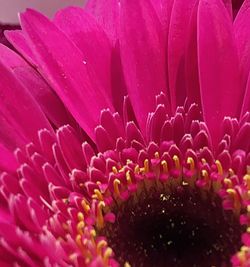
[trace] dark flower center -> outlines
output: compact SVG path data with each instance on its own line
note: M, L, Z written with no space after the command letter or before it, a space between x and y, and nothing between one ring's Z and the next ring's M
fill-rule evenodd
M230 258L241 246L241 234L243 230L239 223L239 218L230 211L225 211L222 207L220 198L216 195L195 189L192 189L188 186L181 186L170 191L167 189L156 190L157 187L152 187L149 191L143 190L139 193L129 198L127 201L119 203L113 210L116 215L116 220L114 224L107 224L102 231L102 235L106 236L108 242L111 246L119 263L123 266L127 262L132 266L140 267L155 266L159 267L164 266L198 267L225 266L230 266Z

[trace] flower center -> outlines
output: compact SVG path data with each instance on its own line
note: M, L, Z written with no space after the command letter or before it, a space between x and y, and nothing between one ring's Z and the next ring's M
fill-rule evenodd
M101 231L101 235L105 236L107 240L114 252L115 257L122 266L127 263L132 266L183 266L210 266L230 266L230 260L232 256L241 246L241 235L243 230L239 223L239 218L230 211L225 211L222 206L220 198L214 194L207 194L203 191L193 188L188 185L182 185L169 190L169 187L160 188L156 185L147 190L143 191L114 207L113 211L116 215L115 223L106 225Z

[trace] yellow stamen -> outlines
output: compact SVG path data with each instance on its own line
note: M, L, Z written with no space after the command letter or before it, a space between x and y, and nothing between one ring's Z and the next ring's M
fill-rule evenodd
M129 169L126 173L126 178L128 185L131 185L132 183L131 174L130 176L130 172Z
M221 162L218 160L216 160L215 163L217 167L218 173L221 175L223 175L223 168Z
M78 212L77 217L78 217L78 221L83 221L84 220L84 216L82 212Z
M227 188L232 188L233 186L232 182L229 178L225 178L224 181L225 185L226 183Z
M116 196L120 196L119 184L120 185L121 184L120 180L116 179L113 181L113 183L114 191Z
M160 157L160 156L159 152L155 152L155 154L154 154L156 159L159 159Z
M140 169L139 165L136 165L134 171L135 174L139 174L140 173Z
M239 212L241 207L239 197L235 189L230 188L226 190L228 191L227 192L232 199L233 200L235 212L237 213Z
M248 191L250 188L250 174L246 174L243 178L243 180L245 181Z
M80 221L77 225L77 230L78 234L83 235L83 229L85 225L86 224L82 221Z
M115 174L119 173L118 172L117 168L114 166L112 168L112 172Z
M77 245L81 248L83 248L82 239L82 237L79 233L76 237L76 241Z
M194 159L192 157L188 157L187 159L187 163L190 165L190 169L192 172L195 168L195 166Z
M99 191L101 190L95 189L94 190L94 194L92 196L93 199L98 199L99 201L103 201L103 196L101 192Z
M207 183L209 180L209 175L207 171L208 170L203 170L205 169L201 170L202 177L204 178Z
M146 159L144 161L144 173L148 173L149 171L149 161L150 160Z
M104 240L102 240L98 242L97 247L97 254L100 255L102 254L102 249L107 246L107 242Z
M207 163L206 159L202 158L201 160L202 164L206 164Z
M131 267L131 265L127 262L125 262L124 267Z
M108 266L108 264L110 257L111 257L113 252L111 248L108 247L104 253L104 256L103 257L105 266Z
M228 172L229 170L229 176L233 176L234 174L234 172L232 168L229 168Z
M90 212L90 207L86 200L84 198L81 202L81 204L83 208L84 212L88 214L89 210Z
M168 165L166 160L162 160L164 161L161 161L161 164L163 168L163 172L166 173L168 173Z
M102 201L98 203L97 208L97 223L96 221L97 225L97 228L100 229L104 227L104 223L103 210L104 206L105 208L105 203Z
M173 158L173 160L175 164L176 169L180 170L181 169L179 157L176 155L174 155Z

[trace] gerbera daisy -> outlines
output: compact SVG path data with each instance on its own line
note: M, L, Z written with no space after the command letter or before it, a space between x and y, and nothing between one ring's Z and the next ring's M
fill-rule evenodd
M136 0L90 0L84 8L70 7L59 11L51 21L37 11L29 10L20 15L21 30L7 32L6 37L19 53L0 45L0 123L0 167L1 171L0 186L0 266L44 266L48 267L65 266L136 266L250 266L250 84L249 80L250 58L250 1L245 0L234 21L231 0Z

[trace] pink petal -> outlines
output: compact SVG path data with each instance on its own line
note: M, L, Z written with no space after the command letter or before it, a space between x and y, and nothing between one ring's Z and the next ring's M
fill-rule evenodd
M232 0L222 0L230 16L231 20L233 19L233 9Z
M240 64L241 79L244 87L245 86L247 85L246 92L243 104L241 115L244 115L245 112L249 110L249 104L250 100L249 91L249 86L247 83L249 75L250 65L249 52L250 54L250 22L249 18L250 14L250 1L246 0L243 4L234 22L234 30L236 41L239 56Z
M174 1L175 0L151 0L151 2L155 9L157 13L163 28L163 32L164 31L167 36L168 34L169 26L171 14L172 9Z
M119 2L116 0L88 0L86 4L84 9L95 17L99 23L103 27L106 32L112 43L113 44L115 44L117 39L117 34L119 23L119 11L120 13Z
M238 62L236 47L233 38L232 23L225 7L220 1L214 0L202 0L199 2L198 13L198 53L199 71L201 91L203 112L205 121L207 124L211 134L214 145L217 143L219 137L220 127L218 127L222 122L224 117L227 116L238 117L240 112L239 108L241 104L243 93L240 89Z
M61 102L55 94L47 84L34 69L27 64L19 55L13 52L13 51L2 45L0 45L0 50L1 56L0 60L15 76L25 87L32 95L35 99L40 105L42 109L51 122L58 127L62 125L70 122L70 116Z
M168 50L168 63L169 85L172 111L174 112L178 105L183 105L186 96L185 87L186 89L185 80L185 60L184 55L187 42L189 34L189 26L190 19L196 0L182 1L184 0L175 0L173 5L169 29Z
M0 169L1 173L3 171L14 172L18 166L16 159L14 156L14 153L8 149L2 144L0 142Z
M81 126L88 134L92 139L94 136L94 129L97 124L100 111L104 108L108 107L112 109L112 105L105 91L100 85L94 74L88 67L88 63L86 64L85 59L82 53L56 26L40 13L32 10L28 10L23 14L21 14L21 24L28 37L29 43L34 51L39 67L41 73L60 97L66 106Z
M32 140L38 143L38 137L37 133L39 129L46 128L51 131L53 131L48 121L38 105L34 100L30 94L15 77L0 60L0 71L1 75L0 92L1 97L0 100L0 115L2 123L1 122L0 138L4 143L9 145L9 147L15 148L19 145L23 145L24 143ZM11 141L10 137L12 136L18 138Z
M56 15L54 19L55 25L65 33L76 45L82 52L84 56L86 61L96 74L102 85L105 89L111 95L111 51L111 44L103 29L99 26L93 17L86 12L82 8L74 7L70 7L60 10Z
M198 2L196 2L191 14L189 26L189 34L187 40L187 44L185 54L185 80L186 84L187 96L189 103L190 104L196 103L201 108L200 86L199 81L198 57L197 52L197 20Z
M13 31L5 31L5 35L7 39L15 48L19 53L23 55L28 62L33 65L36 66L35 59L33 52L30 48L28 44L25 36L22 30L17 30Z
M121 19L120 42L122 63L126 82L130 99L137 119L141 129L145 129L148 112L153 111L155 106L155 96L159 94L161 91L165 92L167 91L166 78L166 64L165 57L164 40L161 35L161 26L158 18L151 4L148 0L144 1L140 0L136 1L125 1L121 1Z

